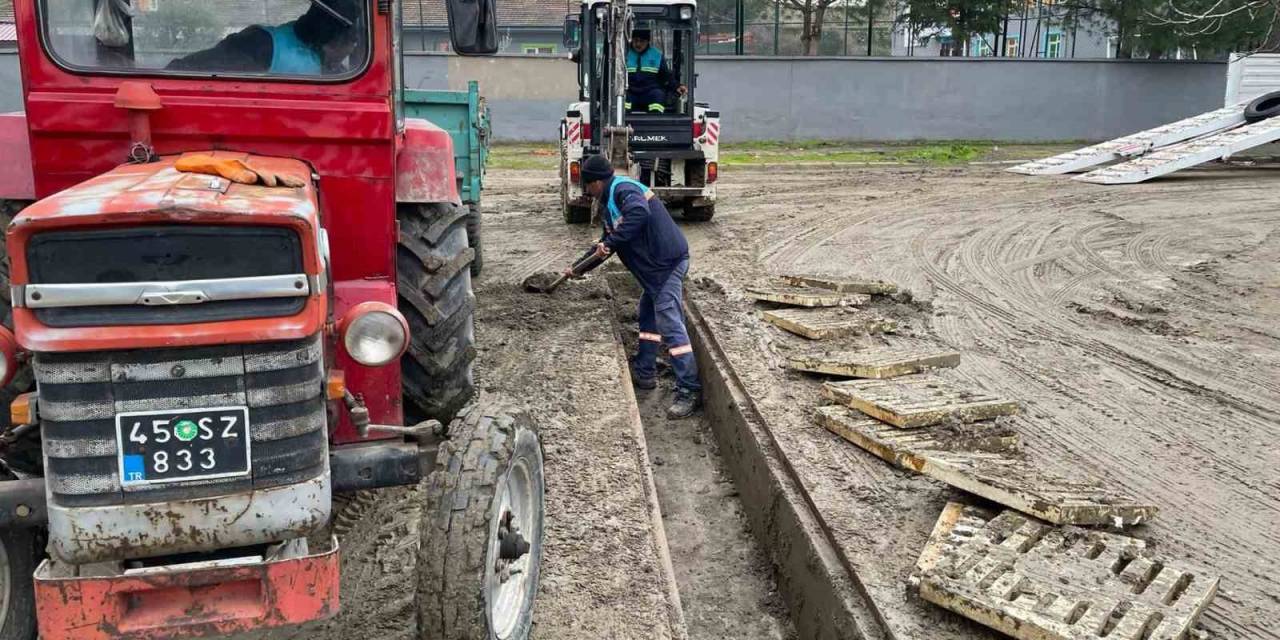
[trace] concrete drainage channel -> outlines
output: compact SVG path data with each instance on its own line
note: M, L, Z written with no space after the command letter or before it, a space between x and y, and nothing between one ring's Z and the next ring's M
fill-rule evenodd
M691 638L886 638L857 583L839 561L805 498L773 447L761 421L696 312L688 318L707 399L701 419L676 422L664 417L672 392L672 378L663 372L658 390L637 392L637 399L686 623ZM609 274L619 337L632 353L635 345L635 303L640 291L626 273Z
M687 301L689 331L698 357L705 397L705 417L720 444L721 456L746 504L746 515L759 545L766 550L800 639L886 639L892 637L857 577L841 560L815 512L815 508L772 436L695 303Z

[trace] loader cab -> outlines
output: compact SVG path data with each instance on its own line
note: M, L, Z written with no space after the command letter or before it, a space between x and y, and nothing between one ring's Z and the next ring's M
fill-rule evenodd
M634 102L624 119L635 131L631 141L634 148L674 148L691 146L695 102L694 94L696 81L694 56L697 39L696 5L691 2L674 3L660 0L633 0L628 3L632 18L630 32L647 29L651 34L650 47L661 51L663 63L673 77L672 86L680 85L687 88L687 93L682 96L669 89L664 92L662 112L657 114ZM566 21L566 41L570 40L571 30L580 30L579 47L577 56L580 99L591 104L591 122L607 122L605 96L610 94L611 50L609 46L608 2L604 0L586 0L577 21ZM592 146L601 145L602 126L592 129Z

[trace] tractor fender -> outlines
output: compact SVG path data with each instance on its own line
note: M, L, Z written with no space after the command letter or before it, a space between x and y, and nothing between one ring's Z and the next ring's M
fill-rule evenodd
M454 154L452 140L448 132L423 119L406 118L404 129L397 152L396 165L396 194L398 203L440 203L447 202L461 204L457 186Z
M36 200L28 129L25 114L21 112L0 113L0 156L8 159L0 165L0 199L29 201Z

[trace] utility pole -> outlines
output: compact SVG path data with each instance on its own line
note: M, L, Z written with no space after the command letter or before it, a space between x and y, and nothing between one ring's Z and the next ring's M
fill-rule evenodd
M874 6L874 0L866 0L868 14L867 18L868 22L868 28L867 35L868 39L867 44L867 56L869 57L873 55L873 38Z
M735 55L739 56L744 55L744 41L745 21L744 15L745 9L745 0L737 0L736 5L736 13L735 28L736 32L735 43Z

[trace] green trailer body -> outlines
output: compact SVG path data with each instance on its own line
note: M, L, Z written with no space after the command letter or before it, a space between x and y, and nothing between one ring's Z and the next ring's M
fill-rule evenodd
M424 119L449 132L453 142L456 168L460 196L464 204L478 205L480 201L490 136L488 111L483 98L479 95L478 82L470 81L467 91L426 90L405 90L405 112L407 117Z
M467 224L469 242L475 253L471 267L473 277L480 275L483 263L481 245L481 196L490 139L490 124L488 111L484 100L480 95L477 81L469 81L467 91L425 90L404 90L405 116L426 120L447 131L452 138L459 195L463 203L470 211Z

